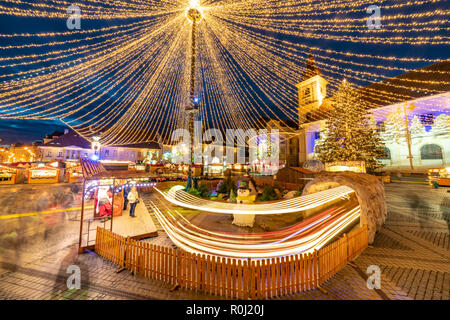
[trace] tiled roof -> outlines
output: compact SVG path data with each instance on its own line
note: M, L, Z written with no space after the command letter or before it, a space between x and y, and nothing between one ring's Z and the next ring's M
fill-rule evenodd
M394 77L381 82L376 83L358 89L362 97L375 108L392 104L400 103L406 101L450 91L449 77L450 67L450 59L444 61ZM389 103L384 103L376 99L373 99L373 93L369 94L374 90L379 91L383 91L394 94L393 96L389 96ZM436 71L447 72L447 73L427 72L430 71ZM418 81L429 81L433 83L416 82ZM408 96L412 98L401 98L404 96Z
M415 99L450 91L450 84L446 84L441 82L449 82L448 73L422 72L420 71L439 71L450 72L450 59L394 77L381 82L371 84L365 87L358 88L357 90L365 101L369 104L371 109L374 109ZM306 123L313 122L326 119L328 113L331 109L331 98L327 98L317 110L309 114ZM373 92L383 91L394 94L382 98L390 101L381 101L374 98ZM405 79L412 80L439 82L442 83L427 83L408 81L404 81ZM420 88L412 91L411 87Z
M91 142L90 142L78 134L74 131L70 131L70 132L49 142L42 145L42 147L68 147L73 146L78 147L84 149L91 149ZM147 143L142 143L123 145L115 145L110 147L123 148L133 148L156 149L160 149L159 144L154 142L145 142Z
M84 138L79 135L74 131L70 131L70 132L59 137L49 142L42 145L42 147L66 147L73 146L78 147L84 149L91 149L91 143Z
M306 65L306 67L302 75L302 81L305 81L317 75L322 75L322 73L320 69L315 65L315 60L314 56L310 53L307 60Z

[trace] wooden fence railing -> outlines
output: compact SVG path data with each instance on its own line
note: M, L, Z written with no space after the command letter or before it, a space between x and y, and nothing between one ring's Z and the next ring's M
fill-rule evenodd
M99 227L97 231L95 250L101 256L135 273L151 279L160 280L172 285L178 285L183 288L223 297L241 299L265 299L314 289L329 279L349 262L367 248L368 242L367 226L363 226L329 245L313 253L277 258L260 260L223 258L215 256L195 254L178 249L163 247L120 236Z

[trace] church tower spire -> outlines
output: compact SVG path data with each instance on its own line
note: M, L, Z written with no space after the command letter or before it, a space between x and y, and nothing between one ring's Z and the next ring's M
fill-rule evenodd
M299 105L298 109L299 117L299 123L300 127L304 123L309 121L312 113L320 108L327 94L327 86L328 82L323 78L321 70L316 66L314 57L310 51L306 62L306 66L302 75L302 81L297 85L299 97Z
M320 69L315 65L315 59L311 52L311 50L309 50L309 54L308 58L306 62L306 66L304 71L302 75L302 81L305 81L317 75L322 75L322 73Z

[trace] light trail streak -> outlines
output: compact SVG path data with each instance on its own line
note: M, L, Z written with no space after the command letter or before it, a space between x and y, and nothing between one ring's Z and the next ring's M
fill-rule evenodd
M266 259L275 257L295 255L312 252L321 248L355 222L360 216L360 208L355 199L351 199L350 194L354 192L351 188L339 187L299 198L263 205L267 209L260 211L254 210L253 214L268 214L267 205L278 205L279 210L287 210L291 212L298 212L326 204L332 205L332 207L294 225L280 230L260 233L246 233L220 232L204 229L192 223L176 210L167 209L164 214L158 205L151 202L152 207L158 220L174 244L186 251L199 254L210 254L225 257L241 258ZM222 212L228 214L236 212L236 204L220 203ZM172 190L172 196L184 195L179 187ZM191 207L200 207L202 211L209 212L211 208L203 206L188 205ZM169 194L157 190L164 198L174 200ZM340 204L332 204L337 198L341 200ZM210 205L212 201L197 199ZM259 205L246 205L252 207L256 207ZM189 207L184 202L183 207ZM175 200L175 204L182 201ZM294 211L293 206L298 205ZM218 209L214 205L212 209ZM245 213L250 210L244 209Z
M17 218L34 216L39 215L45 215L55 213L78 211L82 210L81 209L81 207L77 207L73 208L59 209L45 211L39 212L22 213L16 214L10 214L0 215L0 220L4 220ZM86 206L86 209L92 209L95 207L91 206Z
M191 209L216 213L229 214L254 214L263 215L292 213L316 208L320 206L341 198L342 197L354 193L353 189L343 186L316 193L274 203L258 204L249 205L247 204L238 204L224 203L206 200L195 197L182 190L183 186L177 186L172 188L169 192L165 193L156 188L154 189L163 196L168 201L179 206Z
M187 251L200 254L210 254L228 257L243 258L268 258L306 253L319 249L327 243L349 225L359 218L360 209L358 207L348 212L344 217L334 221L328 230L323 231L324 228L317 230L313 234L303 237L296 237L295 241L292 241L275 245L272 242L265 245L251 245L247 244L235 245L216 240L206 239L200 236L196 236L182 230L178 230L167 220L161 223L169 236L174 243L181 248ZM154 211L159 211L157 216L162 219L162 214L157 207Z

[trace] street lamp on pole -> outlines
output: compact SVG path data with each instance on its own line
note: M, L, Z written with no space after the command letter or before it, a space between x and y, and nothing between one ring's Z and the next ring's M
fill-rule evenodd
M201 22L202 16L200 6L198 0L191 0L190 5L186 13L187 18L192 22L191 40L191 68L190 91L190 104L184 109L188 115L189 126L189 130L191 142L191 160L189 166L189 173L188 184L187 189L189 186L190 180L192 173L192 166L195 158L194 156L195 150L194 141L195 143L194 134L194 123L195 119L197 119L199 111L198 100L195 96L195 80L196 58L196 33L197 23Z

